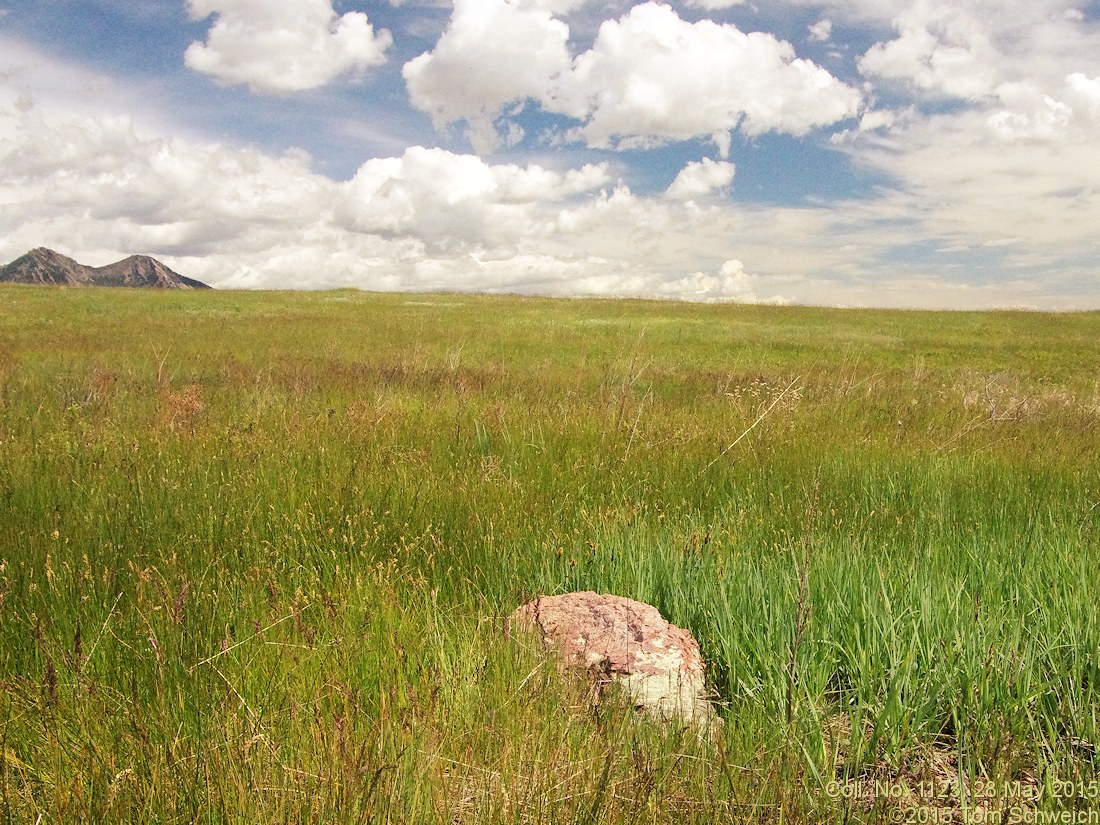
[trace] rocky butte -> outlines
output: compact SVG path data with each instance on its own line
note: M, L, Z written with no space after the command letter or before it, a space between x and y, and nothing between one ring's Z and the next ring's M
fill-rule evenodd
M136 255L103 267L89 267L47 248L37 248L0 268L0 283L72 286L100 286L169 289L211 289L207 284L181 275L151 257Z

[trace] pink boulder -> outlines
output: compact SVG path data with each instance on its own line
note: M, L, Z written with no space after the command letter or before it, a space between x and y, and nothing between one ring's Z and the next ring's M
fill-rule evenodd
M679 720L706 726L714 719L714 710L706 697L705 670L698 644L689 631L672 625L651 605L621 597L590 592L577 592L554 596L540 597L518 608L511 617L511 626L539 631L547 646L555 648L566 665L587 671L603 683L610 681L620 684L636 706L663 720Z

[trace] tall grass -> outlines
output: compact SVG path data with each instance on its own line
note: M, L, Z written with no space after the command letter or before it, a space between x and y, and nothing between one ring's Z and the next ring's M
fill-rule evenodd
M1100 316L902 313L452 296L244 293L182 294L7 288L0 291L0 781L6 821L783 822L874 820L899 807L1096 807L1100 626L1095 567L1100 503ZM563 677L530 640L504 634L504 616L532 595L584 588L645 599L699 638L723 724L713 737L654 727L622 705L596 705L584 685ZM877 779L910 795L899 802L857 783Z

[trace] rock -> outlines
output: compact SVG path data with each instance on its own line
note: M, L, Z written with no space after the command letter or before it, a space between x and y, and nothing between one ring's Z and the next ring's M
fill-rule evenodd
M586 670L601 686L609 682L619 683L637 707L662 720L680 720L706 727L715 719L714 709L706 698L705 671L698 644L689 631L670 624L650 605L622 597L591 592L578 592L540 597L518 608L511 617L510 627L526 628L539 632L547 646L555 648L566 666Z

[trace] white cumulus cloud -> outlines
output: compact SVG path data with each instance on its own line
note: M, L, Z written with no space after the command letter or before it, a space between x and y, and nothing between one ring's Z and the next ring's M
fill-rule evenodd
M141 137L128 116L53 120L35 108L14 117L3 118L10 137L0 145L0 164L5 170L1 180L7 195L0 207L0 231L25 237L36 247L55 237L67 245L157 251L168 254L199 255L217 250L222 242L251 243L261 247L305 215L322 213L334 185L309 171L309 158L298 151L277 158L252 150L233 150L214 144L200 144L178 139Z
M1080 117L1089 121L1094 124L1100 121L1100 75L1089 79L1084 73L1075 72L1066 77L1067 100L1069 100Z
M693 23L682 20L670 6L649 2L634 7L622 19L605 21L591 50L577 57L567 83L554 108L586 122L578 131L591 145L641 145L712 135L720 148L728 148L728 133L739 126L749 136L772 131L801 135L856 114L860 94L808 60L796 58L792 46L763 32L743 33L736 26L704 20Z
M551 205L594 190L609 182L605 165L588 165L562 174L539 166L490 165L473 155L458 155L442 149L408 148L402 157L376 159L365 162L347 185L337 213L340 222L357 231L414 235L437 248L513 245L525 239L549 234L556 214Z
M702 272L697 272L674 283L675 292L690 295L697 300L702 300L711 302L732 301L743 303L760 303L783 304L789 303L788 299L780 295L762 296L759 293L761 279L746 272L743 263L735 258L722 263L716 274L712 275Z
M826 18L820 20L808 27L808 32L812 41L817 42L828 42L832 34L833 25L832 21Z
M884 82L919 97L950 97L978 104L988 102L1002 83L1032 83L1051 90L1068 74L1081 70L1092 76L1097 65L1095 44L1100 28L1065 0L912 0L899 10L895 7L890 23L897 36L875 43L858 62L859 70L874 83ZM835 13L880 27L885 0L825 0ZM816 0L791 0L802 5L817 5Z
M467 120L473 136L485 136L484 125L506 113L507 107L535 101L549 112L565 115L581 123L567 135L595 147L642 147L699 137L712 138L723 154L728 151L731 130L739 128L751 136L771 131L799 135L857 114L861 94L812 62L798 58L790 45L765 32L745 33L734 26L706 20L686 22L668 5L652 2L638 4L618 20L604 20L590 49L572 57L568 50L569 27L543 6L498 0L457 0L450 25L433 50L410 61L403 69L413 105L431 114L437 126ZM480 148L493 148L483 139Z
M405 64L403 71L412 104L431 115L437 128L461 119L471 122L469 136L477 149L490 152L501 142L491 124L497 113L505 106L514 102L546 97L556 77L569 69L570 57L567 47L568 26L539 5L522 4L505 0L456 0L450 24L432 51L424 53Z
M185 63L190 68L229 84L247 84L255 91L280 93L305 90L320 87L347 73L360 73L385 62L385 53L393 42L389 31L375 32L365 13L350 12L338 17L329 0L187 0L192 18L201 19L216 15L205 42L193 42L185 52Z
M687 164L678 174L666 191L666 195L671 199L685 200L704 196L729 188L735 174L735 164L728 162L705 158L700 161Z
M987 123L994 134L1004 141L1053 139L1064 133L1074 117L1073 107L1045 93L1032 82L1002 83L995 91L1001 107L989 116Z

